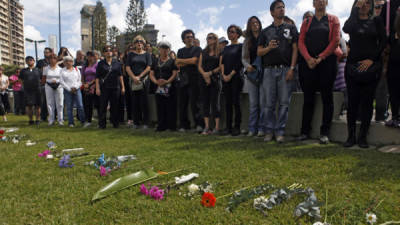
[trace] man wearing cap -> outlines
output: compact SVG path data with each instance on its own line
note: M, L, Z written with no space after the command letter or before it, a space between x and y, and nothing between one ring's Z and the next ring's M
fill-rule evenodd
M40 82L41 78L41 71L36 67L35 69L35 59L31 56L27 56L25 60L28 67L21 70L20 74L20 78L22 82L24 91L24 97L26 108L26 112L29 118L29 125L33 125L35 122L38 126L40 122L41 90ZM33 121L33 113L35 110L36 122Z
M228 39L227 41L225 37L221 37L221 39L220 37L218 41L219 45L219 49L221 56L225 48L229 43Z

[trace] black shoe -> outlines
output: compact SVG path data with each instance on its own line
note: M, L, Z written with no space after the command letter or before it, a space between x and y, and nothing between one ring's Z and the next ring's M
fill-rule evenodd
M239 136L240 134L240 129L236 128L235 127L232 131L231 135L234 136Z
M297 141L304 141L310 139L310 137L309 136L305 134L301 134L301 135L297 137Z
M29 121L29 125L33 125L34 123L34 121Z
M219 133L222 135L231 135L232 131L231 129L226 129L222 131Z
M343 147L348 148L349 148L355 145L356 143L356 131L355 127L352 127L348 128L348 137L346 141L343 145Z
M40 125L40 121L38 120L36 120L35 123L36 125Z
M358 146L361 148L369 148L369 146L367 142L366 137L362 137L360 138L359 138L358 142Z

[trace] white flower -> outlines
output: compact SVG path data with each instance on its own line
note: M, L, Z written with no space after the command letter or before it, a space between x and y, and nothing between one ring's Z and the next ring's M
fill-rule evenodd
M316 222L312 225L324 225L324 223L320 222Z
M49 154L49 155L46 156L46 159L53 159L54 157L54 156Z
M366 216L367 223L372 224L376 223L377 219L377 216L375 214L371 213L367 213Z
M209 193L213 192L212 187L212 185L210 184L202 191L207 192L211 192Z
M265 197L261 196L261 197L254 199L254 201L253 206L256 207L256 206L261 204L268 201L267 200Z
M31 140L28 140L26 144L26 146L32 146L37 144L35 142L31 142Z
M178 184L182 184L187 182L195 178L199 177L199 174L195 173L192 173L188 175L184 175L180 177L175 177L175 183Z
M199 191L199 186L195 184L192 184L188 186L188 189L191 194L193 194Z
M13 138L12 141L13 144L15 144L19 143L19 140L15 138Z

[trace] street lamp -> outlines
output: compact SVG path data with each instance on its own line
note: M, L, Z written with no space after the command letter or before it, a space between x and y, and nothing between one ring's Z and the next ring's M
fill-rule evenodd
M27 38L25 38L25 40L31 43L34 43L35 47L36 62L38 61L38 57L37 46L38 43L43 43L47 41L43 40L34 40Z
M58 0L58 11L59 27L59 48L60 50L62 46L61 35L61 15L60 4L60 0Z

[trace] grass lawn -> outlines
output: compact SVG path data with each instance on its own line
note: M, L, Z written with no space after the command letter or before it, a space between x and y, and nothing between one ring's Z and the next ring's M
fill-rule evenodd
M207 181L212 183L223 182L215 191L216 197L221 196L244 187L268 183L280 187L285 187L295 183L300 183L315 190L319 200L324 201L328 189L328 207L321 206L321 214L324 218L326 211L330 224L365 224L365 213L368 208L378 206L375 210L379 223L391 220L400 220L400 155L381 153L375 150L349 150L335 144L326 145L291 143L280 145L273 143L263 143L262 139L242 137L235 138L218 136L205 137L195 134L167 133L156 133L151 130L145 131L133 131L127 128L101 130L94 128L87 129L62 127L49 127L44 123L39 127L27 126L26 117L9 116L9 122L0 124L7 127L16 126L22 129L17 133L30 135L29 139L39 142L36 146L26 147L25 142L18 144L0 143L0 196L1 200L0 215L0 224L206 224L312 224L306 217L296 221L292 214L295 206L304 200L304 196L298 196L270 211L267 218L254 209L252 200L242 204L231 214L225 211L229 198L218 199L215 209L205 208L200 205L200 197L195 200L188 200L180 196L178 190L171 191L166 200L159 202L140 194L138 186L134 186L91 204L90 199L100 188L119 177L147 168L165 171L173 171L184 168L192 168L185 171L156 178L152 183L164 183L173 180L175 176L196 172L201 175L194 182L198 184ZM82 147L92 154L120 155L135 154L139 160L127 163L128 168L116 171L106 177L100 177L98 171L81 163L71 169L59 169L57 162L38 159L37 154L46 149L46 143L53 140L60 149Z

